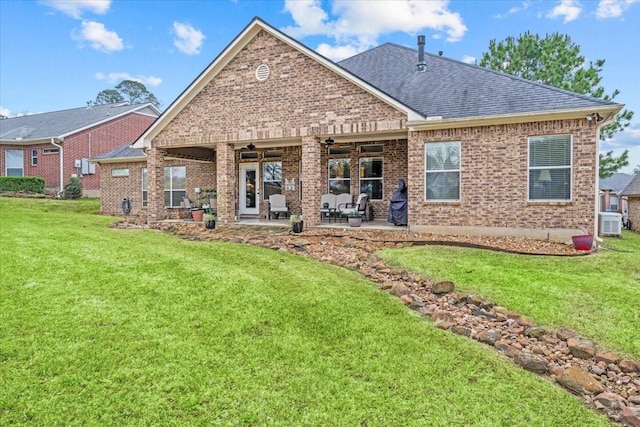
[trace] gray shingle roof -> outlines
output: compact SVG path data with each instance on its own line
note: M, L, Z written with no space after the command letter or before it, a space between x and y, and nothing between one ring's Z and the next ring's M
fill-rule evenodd
M624 173L615 173L610 177L599 180L599 190L611 190L616 193L618 193L624 189L631 181L633 177L632 175Z
M123 114L134 111L155 116L159 115L158 110L150 104L127 105L129 104L117 104L97 105L93 106L36 114L5 119L0 120L0 140L15 140L19 138L23 140L33 140L63 136L87 127L110 119Z
M130 147L131 143L107 152L101 154L90 160L93 161L108 160L115 159L138 158L145 157L143 150Z
M621 193L621 195L626 196L640 196L640 173L637 173L632 179L631 181Z
M463 118L587 108L595 108L619 104L577 94L491 70L457 61L448 58L425 53L426 72L417 72L418 54L417 50L389 43L380 46L339 62L338 65L406 105L426 116L440 116L444 119Z

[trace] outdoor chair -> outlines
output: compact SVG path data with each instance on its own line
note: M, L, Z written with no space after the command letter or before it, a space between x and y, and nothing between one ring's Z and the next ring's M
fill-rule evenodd
M278 218L280 214L284 214L287 218L289 214L289 208L284 195L278 194L274 194L269 196L269 219L273 217Z
M182 196L182 203L187 214L187 220L192 221L193 221L193 211L194 209L189 198L186 196Z
M337 205L336 201L337 199L336 195L332 194L322 194L320 202L320 220L327 219L331 221L332 218L335 219L337 210Z
M360 214L364 219L366 221L368 221L366 214L366 210L368 199L368 195L365 193L361 193L358 197L357 203L346 203L338 205L340 219L341 221L343 217L347 217L352 214L356 212Z

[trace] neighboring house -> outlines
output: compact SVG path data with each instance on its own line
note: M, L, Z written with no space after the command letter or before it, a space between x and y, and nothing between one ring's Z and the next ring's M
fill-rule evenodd
M92 157L118 147L127 142L135 141L161 113L153 104L129 105L127 102L117 104L100 105L8 118L0 120L0 175L5 176L39 176L45 178L45 187L49 190L60 191L74 173L82 179L84 196L96 197L100 195L100 174L98 168L88 160Z
M218 222L229 223L243 217L267 218L269 193L284 193L293 213L302 213L306 225L318 224L321 194L331 192L368 193L376 218L386 218L390 200L400 178L408 184L408 220L411 231L463 234L516 235L564 240L577 233L597 231L599 129L614 118L623 105L569 92L424 52L424 37L419 37L418 50L387 43L336 64L256 18L231 42L133 145L145 151L147 163L139 162L132 180L146 179L146 186L128 185L119 198L134 190L147 199L147 208L131 212L146 214L150 221L179 217L181 194L194 195L196 188L217 187ZM105 177L102 185L115 189L125 186L123 179Z
M600 192L599 205L599 210L602 212L615 212L622 213L627 210L627 198L620 194L625 187L630 183L633 177L632 175L624 173L614 173L612 176L599 180L599 188Z
M628 213L622 216L630 221L631 229L640 233L640 173L636 173L632 180L621 193L621 195L627 197L628 201Z

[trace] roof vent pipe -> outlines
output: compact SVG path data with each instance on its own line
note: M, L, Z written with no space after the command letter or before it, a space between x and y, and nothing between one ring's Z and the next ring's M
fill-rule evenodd
M425 36L423 35L419 35L418 38L418 61L417 70L418 72L422 72L426 71L426 64L424 58Z

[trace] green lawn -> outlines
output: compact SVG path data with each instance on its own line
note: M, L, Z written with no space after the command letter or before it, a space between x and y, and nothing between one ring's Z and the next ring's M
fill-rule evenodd
M393 265L419 272L437 281L448 280L455 282L457 291L479 294L492 301L530 317L540 324L552 327L569 327L607 347L640 361L640 235L625 230L621 238L606 238L603 244L605 248L587 256L577 257L525 256L476 249L436 246L426 246L383 252L382 257Z
M181 426L185 425L364 426L609 426L608 420L588 410L578 399L551 383L517 367L488 347L435 327L356 273L294 255L245 245L186 241L154 231L117 230L106 227L114 219L96 215L96 201L46 201L0 198L0 425L25 426Z

